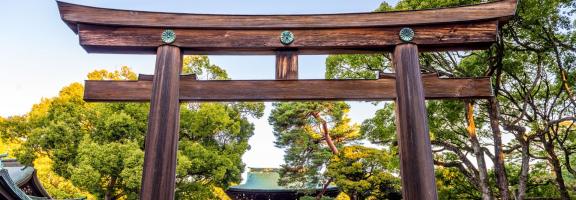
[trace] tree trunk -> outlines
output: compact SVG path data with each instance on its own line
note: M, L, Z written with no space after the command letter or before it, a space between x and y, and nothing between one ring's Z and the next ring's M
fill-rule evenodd
M106 191L104 199L107 200L111 200L115 199L114 190L116 183L117 177L112 177L108 184L106 188Z
M333 178L330 178L324 185L321 192L317 195L316 199L319 200L321 199L326 192L329 186L333 181Z
M554 172L556 176L556 178L555 179L559 187L560 192L562 200L567 200L571 199L564 181L561 167L560 163L556 155L551 155L550 161L552 164Z
M468 129L467 129L469 137L470 142L471 142L475 157L477 162L479 174L479 185L481 189L482 197L483 200L491 200L492 196L490 188L488 181L488 174L484 157L484 154L480 145L476 132L476 128L474 118L474 104L470 101L466 101L466 116L468 124Z
M570 158L572 154L567 148L563 148L565 161L565 165L567 169L567 171L573 175L574 176L576 176L576 170L573 169L571 163Z
M349 196L350 198L350 200L358 200L357 195L355 194L353 194Z
M327 144L331 150L334 155L340 154L332 139L330 135L329 136L329 131L328 126L326 122L319 114L320 113L314 113L312 114L318 122L322 124L322 129L325 140Z
M558 188L560 192L562 200L570 200L570 197L566 186L563 177L562 170L559 159L558 158L554 150L554 147L553 140L549 141L546 140L546 136L542 135L541 137L543 144L544 142L544 147L548 155L548 159L553 168L556 177L555 178L556 183L557 181Z
M322 131L326 142L329 147L334 155L340 154L332 139L330 135L329 136L329 131L327 123L320 115L319 113L312 113L313 117L317 120L317 122L321 123L322 127ZM333 178L330 178L324 185L323 189L316 197L317 200L321 199L327 190L327 189L329 185L333 180Z
M489 99L489 106L488 111L489 113L490 123L493 135L494 145L494 151L495 155L494 162L494 169L496 176L496 180L500 193L500 198L503 200L509 200L510 196L508 188L508 181L504 161L504 155L502 141L502 136L501 131L499 125L499 116L500 114L498 108L498 100L494 97Z
M523 137L524 133L518 133L517 137L516 137L522 146L521 151L521 158L522 156L521 165L521 171L519 177L519 183L517 195L517 200L523 200L526 198L527 184L529 172L529 164L530 160L529 151L529 141L525 140Z

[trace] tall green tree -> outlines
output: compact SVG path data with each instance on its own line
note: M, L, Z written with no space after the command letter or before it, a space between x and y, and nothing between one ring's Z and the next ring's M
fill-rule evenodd
M401 198L399 191L399 178L390 172L396 171L394 164L388 161L393 160L392 155L388 152L373 148L354 145L344 147L340 154L333 156L328 165L327 176L333 177L337 186L353 200L374 199L397 199Z
M574 1L559 1L553 0L544 2L528 0L521 2L518 8L519 14L517 19L504 31L504 35L510 42L507 47L507 51L500 76L501 82L500 100L503 112L502 121L504 128L516 135L516 139L520 147L519 151L522 161L518 191L518 197L523 198L530 195L529 186L535 177L531 176L531 162L546 162L551 166L552 174L548 177L553 177L557 190L550 190L563 199L571 199L570 189L574 184L574 174L569 173L571 168L570 164L571 156L574 152L569 148L575 144L566 137L573 131L573 127L561 128L560 123L568 122L573 125L576 107L573 88L575 71L574 66L574 24L573 24L575 5Z
M333 183L337 185L352 199L379 199L391 197L398 194L398 178L392 174L398 172L395 167L389 166L397 166L399 160L392 158L396 150L386 150L370 148L359 146L364 138L360 133L360 126L351 123L347 114L350 108L348 104L341 102L293 102L291 103L276 103L269 119L270 124L274 127L274 133L276 137L276 146L285 150L285 163L281 172L280 184L301 188L314 189L319 187L324 189ZM322 199L322 191L315 199Z
M248 139L253 135L254 125L247 120L249 116L260 118L264 113L264 103L187 103L182 105L181 112L180 140L178 154L176 199L216 199L214 187L226 188L232 184L239 183L245 166L241 159L242 155L249 149ZM207 56L185 56L183 62L183 74L196 74L199 79L210 80L225 80L230 79L226 71L218 66L211 64Z
M518 15L499 30L497 43L488 51L421 53L421 67L424 72L432 72L449 77L492 76L496 97L487 101L435 101L427 102L439 190L441 199L464 198L489 198L510 199L513 194L517 200L533 197L571 199L574 194L574 141L571 135L574 131L574 119L576 107L573 87L576 74L574 67L574 20L575 2L568 0L552 0L546 1L527 0L519 2ZM327 60L327 78L373 78L373 70L391 70L387 54L379 55L330 55ZM375 117L364 122L362 132L378 144L396 146L393 125L394 118L383 114L392 115L393 104L386 104L385 109L378 111ZM477 3L481 1L451 0L443 1L401 0L395 8L383 3L377 11L433 8ZM504 142L504 138L514 138L509 142ZM469 192L471 187L477 192ZM488 160L482 161L485 156Z
M100 199L138 199L142 170L144 143L149 105L145 103L87 103L83 101L83 86L75 83L64 88L57 97L42 101L44 106L36 106L26 116L13 118L2 123L2 135L9 135L14 138L19 137L24 141L16 156L24 163L29 165L40 156L45 155L53 160L52 169L59 175L70 180L77 186L90 192ZM264 105L260 103L217 103L193 104L181 104L181 122L180 143L178 151L177 184L176 196L180 199L215 199L215 187L227 188L230 184L239 182L244 168L241 158L242 154L249 149L248 139L253 133L254 127L248 120L248 116L259 117L263 115ZM210 79L228 79L226 71L210 63L206 56L185 56L183 73L195 73L200 77ZM111 72L103 70L94 71L87 76L92 80L134 80L138 76L127 67L123 67L119 70Z
M33 110L28 114L35 117L28 118L29 131L24 132L26 139L16 156L23 162L29 165L42 154L53 160L52 168L58 175L71 180L77 186L86 190L103 199L117 199L121 197L135 198L138 193L143 155L140 144L143 139L143 131L146 125L141 119L146 119L145 115L139 118L140 113L129 110L138 107L145 107L145 104L125 104L120 107L111 106L107 104L88 104L82 100L83 92L83 86L77 83L63 88L58 97L51 98L46 109ZM88 76L102 80L122 78L121 72L107 73L96 71ZM125 66L122 71L128 75L136 76Z
M350 124L350 120L347 115L350 106L343 102L294 102L292 103L275 103L268 122L273 126L276 139L276 146L285 150L285 164L281 173L281 184L293 186L301 188L313 188L330 182L322 173L331 156L339 153L339 149L345 145L358 139L359 138L358 127Z

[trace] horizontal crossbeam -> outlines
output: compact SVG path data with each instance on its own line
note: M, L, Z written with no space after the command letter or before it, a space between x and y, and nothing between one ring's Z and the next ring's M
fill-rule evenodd
M77 31L77 24L87 24L132 27L140 27L206 29L310 29L333 28L354 28L404 26L457 23L496 19L503 22L515 15L517 0L501 0L493 2L474 5L447 8L388 12L349 13L339 14L279 15L230 15L153 12L99 8L79 5L58 1L58 5L62 20L70 26L73 31Z
M285 49L295 49L301 54L335 54L358 53L370 53L390 51L398 44L403 43L400 39L398 34L403 27L384 27L380 28L315 29L291 30L295 38L293 43L289 45L282 44L279 38L283 30L221 30L199 29L174 29L177 38L173 45L180 47L186 54L235 55L248 54L252 55L265 54L275 54L275 51ZM420 51L453 50L470 50L486 48L495 41L499 22L495 21L476 22L465 24L449 24L429 26L411 26L415 33L413 43L418 44ZM157 47L163 44L160 37L165 29L161 28L121 27L112 27L89 25L79 25L80 44L90 53L154 53Z
M316 101L349 100L353 101L376 100L392 100L396 99L395 79L387 75L383 79L373 80L239 80L207 81L195 80L188 78L181 78L180 85L180 101L205 102L263 101ZM423 82L426 99L451 99L472 98L479 99L488 98L493 96L491 87L490 78L456 79L446 79L428 75L423 75ZM152 82L149 77L147 80L131 81L85 81L85 100L93 102L111 102L118 101L139 102L150 101Z
M513 16L516 9L516 0L505 0L475 5L449 8L409 11L316 15L213 15L151 12L119 10L89 7L61 2L58 3L62 19L79 35L81 44L88 53L128 53L155 54L157 47L162 45L161 34L167 29L173 29L177 39L170 45L177 46L186 54L237 55L258 55L267 54L272 55L281 50L294 50L302 54L320 54L375 53L386 51L392 52L393 47L404 42L400 40L399 33L402 28L413 28L415 37L411 42L418 45L419 51L458 50L472 50L488 48L496 39L498 26ZM280 36L283 31L293 32L294 40L289 44L280 43Z

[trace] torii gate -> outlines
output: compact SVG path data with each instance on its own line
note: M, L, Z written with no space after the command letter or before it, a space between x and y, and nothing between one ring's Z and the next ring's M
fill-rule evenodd
M179 125L179 102L184 101L217 101L366 100L395 100L400 154L403 198L409 200L437 199L433 162L425 104L425 99L485 99L493 96L489 78L453 79L441 79L436 76L421 75L418 51L470 50L487 48L496 40L498 28L515 14L517 0L504 0L495 2L461 7L412 11L373 13L310 15L218 15L147 12L97 8L58 2L58 6L63 20L79 37L81 46L89 53L157 54L155 76L140 76L139 81L86 81L84 98L88 101L151 101L151 107L145 145L145 155L142 186L140 198L144 200L174 199L176 160ZM376 53L384 51L392 52L395 74L383 74L376 80L298 80L298 54L327 54ZM180 76L183 54L253 55L276 54L276 80L237 81L201 81L192 76Z

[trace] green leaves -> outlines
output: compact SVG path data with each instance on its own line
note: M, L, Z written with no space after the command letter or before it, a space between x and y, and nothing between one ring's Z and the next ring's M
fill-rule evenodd
M71 178L74 184L80 187L85 188L92 193L96 194L118 196L116 195L134 197L138 196L141 178L144 153L135 142L121 143L113 142L105 144L99 144L92 142L87 138L81 142L77 159L79 160L77 165L71 169L72 173ZM113 190L109 187L114 187L119 189Z
M529 175L542 177L553 176L543 181L528 180L530 186L528 196L549 197L563 195L566 199L568 191L562 194L560 186L563 181L567 185L574 185L574 174L569 168L575 155L572 133L575 128L549 124L556 120L576 114L574 88L576 56L574 44L576 40L574 17L576 2L569 0L553 0L547 1L528 0L519 2L518 14L511 22L500 29L498 41L491 49L485 51L422 53L420 57L422 71L436 73L448 77L463 77L494 76L493 82L502 115L491 120L499 120L504 128L504 138L519 138L528 141L530 153L529 157L530 169L538 168L538 173ZM449 199L476 198L480 197L477 167L469 157L474 152L468 135L463 101L428 101L427 106L430 131L436 152L435 159L442 165L449 166L437 169L439 197ZM390 62L387 55L332 55L327 58L327 78L356 79L373 79L375 70L389 70ZM484 101L474 101L475 109L474 115L478 137L475 144L491 151L481 150L495 159L490 153L493 148L497 148L501 151L510 151L506 158L512 168L518 167L521 163L518 159L520 152L510 148L520 144L515 139L502 147L493 144L504 139L500 135L492 132L488 123L489 118ZM375 117L363 122L361 128L362 136L372 142L383 145L384 149L395 150L396 141L393 104L385 104L385 108L377 112ZM401 0L395 8L384 3L376 10L380 12L400 10L425 9L455 6L485 2L478 0ZM532 163L546 163L561 169L543 170ZM501 188L509 188L505 182L504 186L498 185L502 195L509 195ZM516 188L519 184L515 181L510 186ZM505 170L495 172L506 175ZM515 127L526 132L516 131ZM563 165L554 164L563 161ZM547 189L548 193L541 193Z
M360 146L348 146L343 148L340 154L333 156L327 168L327 176L335 178L335 183L344 192L355 199L387 199L395 195L397 197L400 187L400 179L389 172L395 169L388 168L390 160L394 159L393 156L381 150Z
M377 79L377 71L383 71L390 68L389 59L382 55L332 55L326 58L326 72L325 77L328 79Z
M240 176L244 168L241 158L243 153L247 151L249 147L248 142L249 137L253 135L254 127L241 114L233 105L210 103L200 104L196 109L181 109L181 127L177 173L177 187L176 196L180 199L207 199L214 198L211 188L215 186L226 188L232 184L240 182Z
M184 56L183 63L183 67L182 74L196 74L199 79L212 80L225 80L229 79L227 72L223 69L218 66L211 64L207 56L199 56L193 55L195 56Z
M285 149L285 164L281 173L281 177L280 184L303 188L317 187L318 185L322 185L326 178L322 176L322 171L325 166L334 152L328 144L325 134L328 133L336 148L339 148L360 138L357 125L351 125L350 120L347 116L349 109L349 105L343 102L292 102L290 103L275 103L269 121L273 127L276 138L275 146Z
M90 72L87 76L88 80L137 80L137 74L132 71L128 66L122 66L119 72L118 70L111 72L110 72L106 70L96 70L92 72Z
M127 114L123 112L113 112L106 115L108 116L103 118L103 120L99 121L91 135L94 140L101 143L105 143L113 141L119 141L123 140L130 141L139 141L135 139L139 139L142 138L143 132L139 128L134 118Z
M24 138L23 143L16 156L25 164L31 165L38 156L46 155L53 160L52 168L58 175L71 180L75 186L88 191L100 199L138 199L142 172L144 138L147 128L149 104L139 103L87 103L83 101L84 87L80 84L74 83L62 89L58 96L50 99L43 99L41 103L35 105L28 115L1 119L0 124L0 136L17 139ZM205 103L201 104L182 104L180 138L177 172L177 196L181 199L212 199L214 187L227 187L231 184L240 182L241 174L244 168L241 158L243 153L249 149L248 138L253 135L254 127L248 120L247 116L260 117L264 114L264 103ZM206 56L186 56L184 62L184 72L195 73L207 79L228 79L226 72L218 66L211 64ZM128 67L123 67L119 70L111 72L104 70L93 71L87 78L94 80L133 80L138 78Z
M182 106L181 115L180 143L179 148L177 172L177 185L176 198L181 199L215 199L213 188L218 187L226 188L233 183L240 183L244 166L241 157L249 148L248 139L253 135L254 125L249 122L247 117L250 116L258 118L264 115L264 103L203 103L199 104L191 103ZM207 56L185 56L183 74L196 73L199 79L218 80L225 80L230 78L224 69L210 63Z
M347 194L355 199L384 199L394 197L398 197L399 179L391 173L398 173L398 161L395 148L384 150L364 147L356 145L362 139L358 125L351 124L347 114L350 108L348 104L341 102L295 102L291 103L276 103L269 120L270 124L274 127L274 133L276 137L276 146L285 149L285 163L281 172L280 184L298 188L317 188L327 184L327 180L331 180ZM365 134L374 141L385 141L376 134L391 138L395 131L382 126L377 120L370 122L365 122L362 126L363 132L368 132L373 134ZM378 116L382 118L390 117L391 107L383 111ZM329 144L330 138L339 152L332 151Z
M386 146L391 145L396 141L395 109L392 103L385 104L383 109L377 111L374 117L366 120L362 123L360 131L363 137L373 143Z

